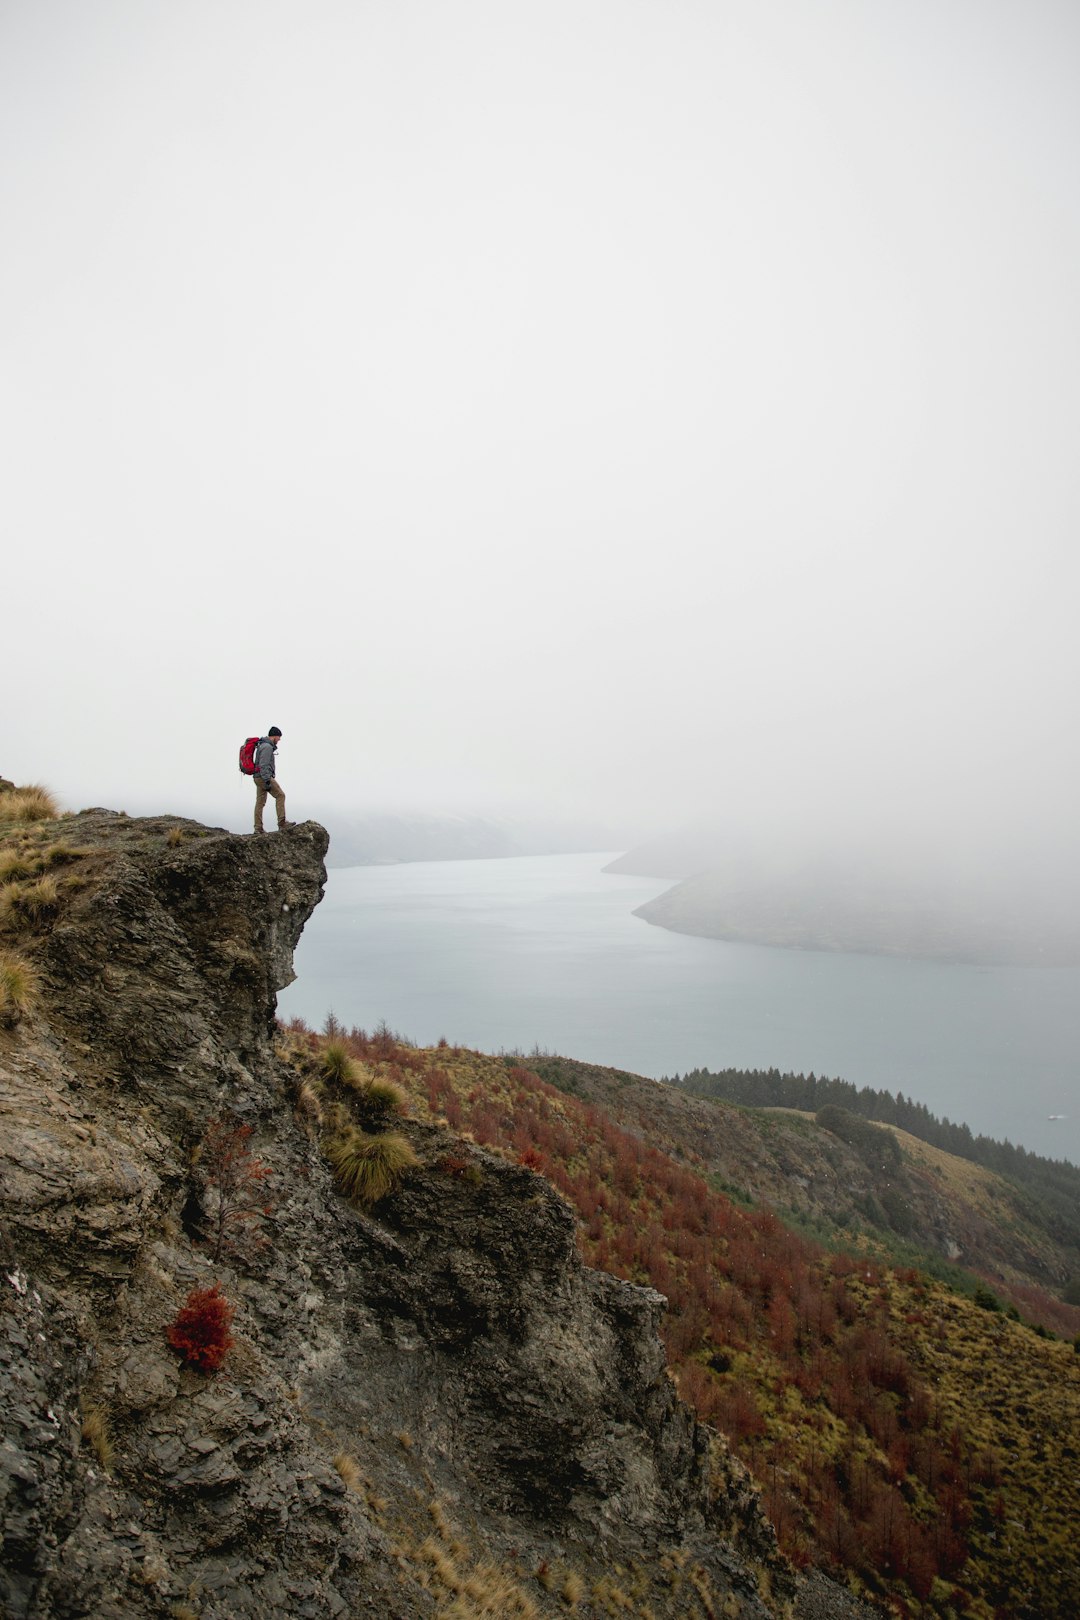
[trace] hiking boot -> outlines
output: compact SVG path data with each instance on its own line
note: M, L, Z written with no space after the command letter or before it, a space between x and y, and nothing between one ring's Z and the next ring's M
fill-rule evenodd
M278 824L278 831L283 832L294 829L298 825L294 822L288 820Z
M261 836L265 836L265 829L261 827L253 829L253 836L259 837Z

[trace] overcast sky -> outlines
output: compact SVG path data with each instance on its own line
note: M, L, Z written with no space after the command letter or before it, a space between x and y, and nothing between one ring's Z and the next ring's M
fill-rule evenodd
M664 824L720 800L731 814L887 827L989 818L1030 839L1075 823L1080 372L1080 7L1048 0L709 0L307 0L4 1L0 6L0 418L4 675L0 775L49 783L67 804L187 810L247 823L251 790L233 763L243 736L278 724L290 806L559 807Z

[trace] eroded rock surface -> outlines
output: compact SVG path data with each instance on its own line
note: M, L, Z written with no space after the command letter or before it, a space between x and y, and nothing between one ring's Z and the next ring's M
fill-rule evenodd
M444 1612L448 1596L510 1580L537 1612L600 1614L616 1568L653 1615L705 1616L698 1587L721 1594L728 1619L781 1614L793 1585L746 1475L727 1457L725 1480L710 1463L708 1437L676 1398L657 1334L661 1297L581 1266L571 1211L541 1178L430 1126L404 1122L420 1167L369 1216L342 1199L274 1041L275 993L292 979L292 950L323 889L327 833L312 823L266 839L243 838L169 817L139 822L96 810L62 822L63 837L81 850L81 878L35 951L48 988L42 1011L0 1037L0 1520L0 1612L16 1617L243 1616L422 1616ZM194 1146L224 1109L252 1128L251 1143L270 1172L259 1230L213 1258ZM235 1345L221 1371L209 1377L184 1366L164 1334L190 1289L217 1281L235 1304ZM543 1573L566 1571L564 1588Z

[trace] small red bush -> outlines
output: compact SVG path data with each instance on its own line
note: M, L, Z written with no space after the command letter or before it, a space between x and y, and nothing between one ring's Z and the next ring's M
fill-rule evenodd
M210 1288L192 1290L186 1302L166 1331L167 1342L183 1356L186 1361L201 1371L208 1373L218 1370L234 1341L229 1331L234 1312L232 1306L217 1284Z

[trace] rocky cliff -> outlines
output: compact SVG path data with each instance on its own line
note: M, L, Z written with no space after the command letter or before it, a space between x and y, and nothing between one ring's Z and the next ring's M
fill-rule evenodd
M94 810L18 834L17 847L69 874L36 913L12 907L43 986L36 1008L0 1032L0 1526L0 1611L13 1616L198 1617L599 1614L763 1616L785 1613L795 1587L742 1470L676 1398L656 1332L662 1298L581 1265L570 1210L539 1176L430 1125L402 1122L418 1162L399 1188L366 1214L338 1193L299 1079L275 1035L275 994L292 978L292 951L325 883L326 832L309 822L280 837L243 838L168 817L141 821ZM267 1173L254 1228L220 1248L211 1241L207 1177L198 1153L210 1120L234 1121ZM165 1333L191 1290L215 1283L235 1306L234 1345L218 1373L197 1372L169 1345ZM842 1593L800 1588L803 1613L849 1613Z

